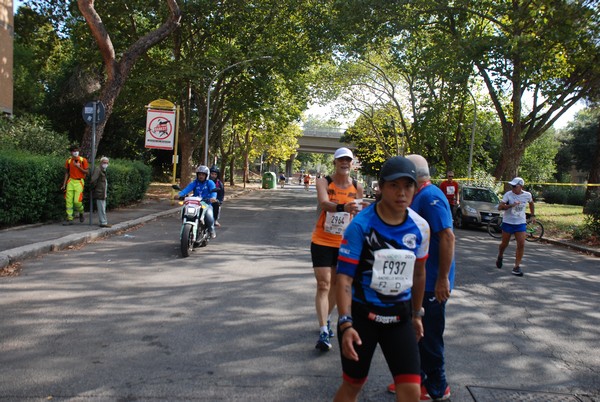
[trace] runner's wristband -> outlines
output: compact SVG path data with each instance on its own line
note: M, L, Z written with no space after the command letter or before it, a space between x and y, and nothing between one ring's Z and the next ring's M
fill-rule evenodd
M345 212L344 208L345 206L345 204L337 204L336 209L337 212Z
M339 317L338 321L338 325L341 325L348 322L351 323L353 323L353 319L351 316L347 315L342 315L344 316Z

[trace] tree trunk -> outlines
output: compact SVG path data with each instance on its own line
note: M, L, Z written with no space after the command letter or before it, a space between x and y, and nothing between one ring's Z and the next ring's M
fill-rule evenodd
M598 119L596 141L596 145L595 154L591 168L588 177L588 184L600 184L600 113ZM587 186L586 192L585 194L584 205L589 201L596 198L600 197L600 186Z
M493 175L498 180L503 180L508 181L519 175L519 166L524 155L525 147L522 142L519 142L510 146L504 142L502 146L500 158L498 161ZM505 184L503 189L508 190L508 184Z
M235 185L234 174L235 162L233 156L230 160L230 165L229 163L230 171L230 186L234 186Z
M176 0L166 0L171 14L160 27L140 38L125 51L120 61L117 61L113 44L109 34L102 20L94 8L94 0L77 0L78 7L86 22L102 56L107 77L100 95L100 99L105 105L105 119L97 125L96 136L96 149L102 138L106 123L112 112L114 104L127 78L137 59L149 49L166 38L178 27L182 15ZM92 132L91 127L87 127L84 133L81 148L83 154L87 155L91 158L95 157L92 153Z
M250 129L246 129L245 134L245 145L243 153L244 157L244 169L243 178L244 182L243 186L244 190L246 188L246 184L249 180L249 151L250 137L249 139L250 133Z
M92 126L87 125L84 134L81 146L82 153L86 154L91 159L95 159L95 154L98 148L108 118L112 113L114 106L114 104L123 86L123 80L120 79L120 73L117 71L110 80L105 83L99 99L105 107L105 119L96 125L96 131L94 148L94 155L92 155L92 136L93 138Z
M187 185L194 176L195 171L194 167L192 154L193 152L193 147L189 146L180 146L180 184ZM180 133L180 139L181 143L189 143L189 138L192 135L188 132L183 132L185 133Z

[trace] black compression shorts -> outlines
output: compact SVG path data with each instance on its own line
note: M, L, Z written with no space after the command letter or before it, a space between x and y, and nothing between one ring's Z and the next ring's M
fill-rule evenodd
M356 384L362 384L366 382L372 358L378 343L383 353L395 383L420 383L420 362L418 346L411 319L392 324L383 324L372 321L362 314L356 314L353 308L353 325L362 340L362 346L355 345L355 349L359 357L359 361L347 360L341 352L341 337L338 330L338 341L340 350L344 380Z

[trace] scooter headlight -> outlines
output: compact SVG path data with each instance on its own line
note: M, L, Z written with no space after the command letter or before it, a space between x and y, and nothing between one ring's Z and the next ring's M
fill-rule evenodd
M194 215L196 212L196 207L192 206L188 206L186 210L186 214L189 215Z

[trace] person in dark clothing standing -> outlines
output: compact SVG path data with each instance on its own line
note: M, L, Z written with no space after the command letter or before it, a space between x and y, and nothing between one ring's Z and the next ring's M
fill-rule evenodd
M220 207L224 199L224 195L225 191L224 188L224 184L220 178L220 172L219 168L214 164L210 169L210 178L215 184L215 190L217 194L217 202L212 203L214 215L215 222L215 226L220 227L220 224L218 220L220 216Z
M100 166L96 166L92 175L91 182L93 190L92 196L96 201L99 223L99 227L112 227L108 223L106 212L106 204L108 184L106 172L109 164L109 158L103 156L100 160Z

